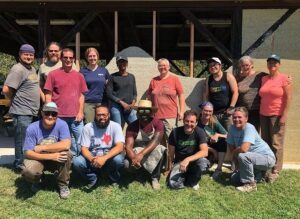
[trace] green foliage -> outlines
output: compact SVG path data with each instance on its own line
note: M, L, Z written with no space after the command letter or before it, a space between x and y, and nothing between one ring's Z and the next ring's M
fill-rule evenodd
M194 63L194 72L193 77L206 78L210 75L209 74L207 67L207 60L195 60ZM190 61L182 60L173 60L173 61L180 70L187 76L189 76L190 75L189 62ZM171 65L171 71L179 75L181 74ZM230 66L228 66L224 64L222 66L223 71L224 71Z
M0 84L4 84L3 83L5 80L6 76L8 73L10 69L16 62L15 58L12 56L4 53L0 53Z
M292 170L287 170L283 171L278 181L273 184L259 184L257 192L244 194L236 191L235 187L229 184L228 179L229 175L226 175L218 182L213 181L208 175L204 175L200 183L200 190L194 192L192 189L172 190L166 188L164 176L161 180L161 190L157 191L153 191L146 177L144 182L138 182L130 175L126 174L120 188L109 185L106 180L101 180L99 187L89 193L83 191L84 181L79 177L73 175L71 179L71 197L67 200L61 200L58 196L53 175L47 174L46 179L50 181L49 185L42 191L40 191L36 194L32 194L30 190L30 185L8 168L4 167L0 167L0 218L286 218L298 218L300 211L300 200L299 196L300 192L300 171Z

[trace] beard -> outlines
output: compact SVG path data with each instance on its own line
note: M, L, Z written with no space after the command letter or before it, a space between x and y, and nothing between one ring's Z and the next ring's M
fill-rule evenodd
M108 118L108 120L104 122L98 121L95 119L94 121L97 127L101 129L106 128L109 124L110 120Z

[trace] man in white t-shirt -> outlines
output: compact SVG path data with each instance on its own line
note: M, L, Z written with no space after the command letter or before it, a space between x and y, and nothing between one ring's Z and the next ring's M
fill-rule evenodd
M122 154L124 147L124 143L125 141L121 126L117 123L110 120L110 116L108 107L104 105L98 105L95 110L95 118L94 122L86 124L79 140L79 144L81 145L81 155L73 159L73 163L74 167L82 176L88 180L88 184L85 189L90 189L94 188L97 183L98 178L97 174L103 170L108 172L109 179L113 184L118 183L121 177L120 171L124 166L124 155Z

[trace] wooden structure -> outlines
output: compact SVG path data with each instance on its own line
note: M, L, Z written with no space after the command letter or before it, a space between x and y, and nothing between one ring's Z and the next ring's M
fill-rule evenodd
M76 47L77 59L84 52L85 48L92 46L99 49L102 59L110 60L116 52L131 46L137 46L151 54L154 58L165 57L171 60L185 60L190 59L191 72L193 68L193 59L202 60L212 56L218 56L229 66L243 54L250 54L273 32L300 7L300 1L296 0L217 0L213 1L203 0L186 1L172 0L133 0L129 1L125 0L90 0L86 1L72 0L59 1L55 0L33 1L0 1L0 37L1 43L0 52L16 55L21 43L31 43L38 51L38 57L42 57L46 45L51 41L59 41L63 46ZM289 10L281 17L259 38L246 51L241 51L242 39L242 23L243 9L277 9L277 8Z

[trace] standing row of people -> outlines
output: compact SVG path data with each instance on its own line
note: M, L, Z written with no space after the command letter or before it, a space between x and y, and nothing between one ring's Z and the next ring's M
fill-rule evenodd
M35 70L32 66L34 55L34 48L27 44L21 46L19 54L20 62L11 69L2 91L13 100L10 111L15 118L16 130L16 155L15 168L22 168L22 149L24 142L26 129L36 115L39 108L40 98L47 103L55 104L56 111L42 110L42 117L58 117L68 125L70 133L71 144L70 149L74 157L73 162L75 168L89 179L89 187L93 187L96 183L97 179L94 174L87 173L87 169L100 168L109 160L119 154L125 143L129 163L136 168L143 166L151 174L153 188L159 188L160 169L164 163L167 148L170 168L174 160L180 161L180 170L185 173L190 162L207 156L211 152L214 159L218 159L218 167L213 175L214 179L220 175L226 149L225 138L232 122L231 116L235 111L236 105L245 103L250 109L251 119L253 114L257 113L257 109L252 109L251 101L259 102L262 134L276 155L276 164L269 176L270 181L276 179L282 167L282 152L284 128L291 97L291 82L279 72L280 58L276 55L270 56L267 61L270 74L263 77L259 80L246 78L253 75L257 75L250 66L244 63L252 59L241 57L241 75L237 81L233 75L222 71L221 59L214 57L208 60L208 67L211 75L207 80L204 95L204 99L212 102L204 102L201 106L201 112L198 124L204 131L190 139L190 134L194 134L194 127L198 119L195 113L188 111L184 115L185 107L185 100L182 86L179 79L170 72L170 65L167 59L158 59L158 68L160 75L152 79L147 92L147 96L155 106L135 108L137 96L135 77L127 72L128 60L126 56L118 56L116 60L119 71L110 76L106 69L98 66L99 54L95 48L89 48L85 55L89 65L77 72L74 63L74 51L68 48L61 50L57 43L51 43L48 48L48 58L39 72L45 86L40 89ZM120 176L118 170L123 164L124 158L120 157L108 167L117 168L110 177L113 182L117 182ZM178 125L178 121L184 119L184 134L179 134L183 139L177 140L174 128ZM57 140L52 142L57 151L53 149L63 161L66 161L66 152L61 155L61 151L65 151L68 146L56 147ZM123 120L129 124L124 141L120 135L121 128L117 128L116 124L123 125ZM183 144L179 148L183 149L185 155L180 160L174 151L179 141ZM60 61L62 66L49 72L45 68L56 66ZM133 142L141 141L143 146L134 150ZM106 96L111 102L110 108L103 106ZM199 154L194 156L199 144L203 144L204 140L206 144L201 146ZM26 151L26 158L35 158ZM168 144L160 145L164 137ZM204 168L203 158L198 164ZM88 124L84 127L83 120L84 116ZM192 142L194 148L185 148ZM243 112L243 116L248 119L248 113ZM191 187L198 186L194 183L189 183ZM61 186L62 191L66 191L65 186ZM111 124L110 118L117 123ZM37 146L42 143L37 141ZM254 123L258 120L253 119Z

